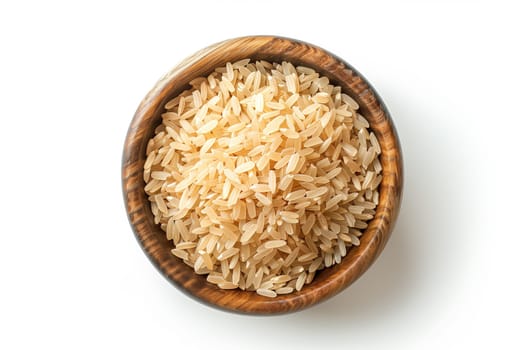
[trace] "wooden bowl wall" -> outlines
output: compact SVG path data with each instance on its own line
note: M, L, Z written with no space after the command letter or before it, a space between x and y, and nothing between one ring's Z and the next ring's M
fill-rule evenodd
M262 314L284 313L305 308L336 294L352 283L365 272L380 254L389 238L399 210L402 190L402 161L399 141L389 113L373 88L355 69L336 56L314 45L286 38L267 36L256 36L231 39L206 48L186 59L160 80L144 99L138 108L129 128L125 143L122 165L122 175L124 198L130 223L142 248L153 263L169 281L186 293L210 305L236 312ZM167 240L163 231L154 222L148 199L144 191L143 168L146 157L145 151L148 140L153 136L155 127L160 124L164 104L189 87L188 82L197 77L209 75L216 67L244 58L261 59L273 62L288 61L296 65L307 66L330 78L332 84L338 85L359 103L361 114L368 120L382 147L380 159L383 169L383 180L380 186L380 198L375 217L362 237L360 246L351 248L340 264L318 272L312 283L303 287L302 291L273 298L262 297L253 292L237 290L222 290L206 281L206 277L197 274L179 259L171 254L172 242Z

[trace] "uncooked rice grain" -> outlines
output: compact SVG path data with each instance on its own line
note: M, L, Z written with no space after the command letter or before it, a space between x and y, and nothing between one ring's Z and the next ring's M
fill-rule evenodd
M310 67L295 67L288 62L274 63L244 59L218 68L208 76L191 80L191 88L166 103L161 125L155 129L155 135L147 144L143 178L155 221L173 242L172 254L193 268L196 273L207 275L207 281L223 289L237 289L253 291L262 296L271 298L299 291L312 281L317 271L341 262L353 246L358 246L362 235L375 215L381 180L380 143L366 119L358 111L359 103Z

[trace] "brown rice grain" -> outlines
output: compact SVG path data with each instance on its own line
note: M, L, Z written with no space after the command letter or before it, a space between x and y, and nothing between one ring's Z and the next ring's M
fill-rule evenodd
M378 190L382 181L381 148L378 138L369 128L369 122L358 112L359 104L338 86L331 85L329 79L307 67L295 67L288 62L274 63L244 59L217 68L206 77L197 77L190 82L191 89L168 101L162 114L162 122L155 130L155 136L147 142L143 177L154 220L174 243L172 254L192 267L199 274L207 274L207 280L221 288L254 291L267 298L299 291L314 278L316 271L341 262L352 246L359 245L361 236L375 214L380 195Z

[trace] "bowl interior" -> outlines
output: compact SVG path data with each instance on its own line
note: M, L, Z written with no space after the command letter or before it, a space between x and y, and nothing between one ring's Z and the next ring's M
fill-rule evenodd
M141 103L130 126L126 140L123 159L123 189L130 222L143 249L152 262L169 280L186 293L211 305L233 311L264 314L292 311L306 307L337 293L357 279L371 264L381 252L389 237L398 211L402 188L401 157L398 139L389 114L377 94L366 80L353 68L337 57L313 45L289 39L272 37L245 37L226 41L207 48L188 58L161 79ZM236 290L222 290L206 281L206 276L194 274L193 269L171 254L172 242L167 240L164 232L154 222L149 202L143 188L142 170L146 157L146 146L160 122L165 103L189 87L189 81L200 76L206 76L219 66L245 58L273 62L288 61L294 64L307 66L328 77L332 84L341 86L343 91L359 102L361 114L368 120L382 147L380 158L383 169L383 180L380 186L380 198L376 213L362 237L360 246L351 248L340 264L318 272L312 283L304 286L301 291L271 299L260 296L255 293Z

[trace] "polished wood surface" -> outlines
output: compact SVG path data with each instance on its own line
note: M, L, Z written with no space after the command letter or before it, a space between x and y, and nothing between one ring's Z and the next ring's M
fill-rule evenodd
M312 305L336 294L360 277L378 257L390 237L400 206L403 180L401 152L399 142L390 115L376 92L356 70L336 56L317 47L300 41L277 37L259 36L233 39L216 44L200 51L185 60L160 80L140 104L132 121L126 138L122 163L123 194L130 223L142 248L153 263L169 281L186 293L210 305L241 313L269 314L295 311ZM154 129L160 122L164 104L188 87L188 82L196 77L209 74L214 68L243 58L262 59L269 61L289 61L296 65L308 66L329 77L332 83L340 86L360 104L360 113L367 118L382 147L381 161L383 168L383 179L380 189L380 198L375 217L362 237L360 246L351 248L340 264L319 272L311 283L298 292L273 298L262 297L253 292L234 290L222 290L206 281L206 277L197 275L179 259L171 254L172 242L167 240L163 231L154 223L149 201L143 189L142 171L146 156L145 152L147 141L154 135Z

